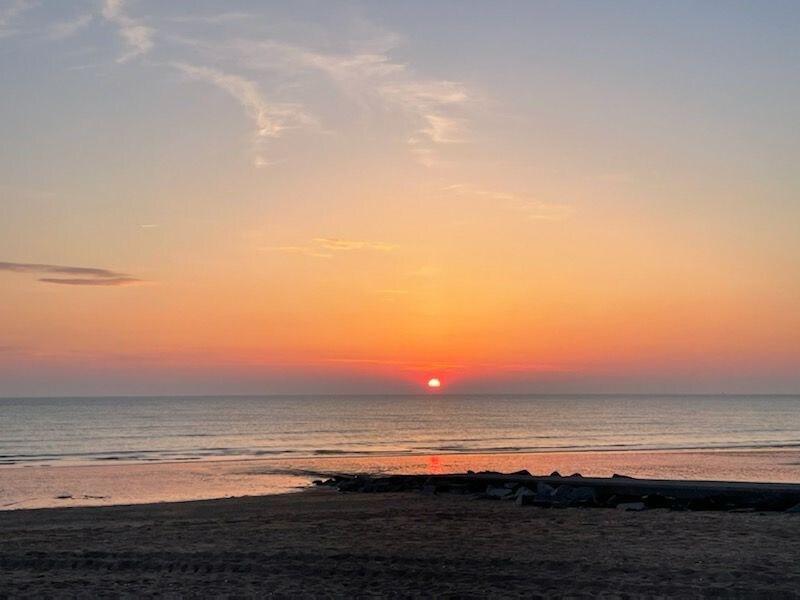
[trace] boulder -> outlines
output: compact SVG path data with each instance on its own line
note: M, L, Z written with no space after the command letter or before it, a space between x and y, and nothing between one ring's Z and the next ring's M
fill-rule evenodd
M646 505L642 502L627 502L625 503L621 503L616 505L617 510L632 511L642 511L647 509Z
M552 502L555 489L551 486L547 484L542 482L538 482L536 492L536 500L539 502Z
M557 471L553 471L550 475L550 477L561 477L561 474Z
M657 493L644 495L641 499L648 508L671 508L675 503L675 498L664 496Z
M535 494L523 494L515 496L515 504L520 507L523 506L534 505L536 501L536 497Z
M559 504L571 506L591 504L595 502L595 493L593 488L584 486L579 487L570 485L560 485L554 492L552 496L554 501Z
M493 498L504 498L513 494L513 492L511 489L504 487L497 487L492 485L488 485L485 492L486 497Z

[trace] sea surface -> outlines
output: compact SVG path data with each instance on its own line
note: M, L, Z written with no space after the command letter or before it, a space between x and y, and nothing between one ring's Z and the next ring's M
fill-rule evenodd
M477 469L583 469L585 475L602 475L623 471L633 476L800 482L800 396L631 396L451 395L430 394L413 396L270 396L47 398L0 398L0 506L49 506L56 495L71 503L150 501L280 491L307 481L313 474L337 471L414 472ZM165 476L171 483L156 485L151 479Z

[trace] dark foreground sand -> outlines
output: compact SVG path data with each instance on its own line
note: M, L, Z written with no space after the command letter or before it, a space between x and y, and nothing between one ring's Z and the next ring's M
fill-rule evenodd
M448 495L435 497L412 494L339 494L331 490L319 489L297 494L224 500L120 507L56 509L0 512L0 597L210 597L347 597L562 597L800 597L800 514L647 511L636 513L607 509L545 509Z

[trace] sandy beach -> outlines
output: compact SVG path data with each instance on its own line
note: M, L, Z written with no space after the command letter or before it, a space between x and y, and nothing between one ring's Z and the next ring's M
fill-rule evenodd
M545 509L451 495L393 494L342 494L329 489L314 489L299 493L223 500L129 506L6 511L0 514L0 597L228 596L307 597L561 597L800 597L800 515L777 513L675 512L656 510L633 513L610 509Z

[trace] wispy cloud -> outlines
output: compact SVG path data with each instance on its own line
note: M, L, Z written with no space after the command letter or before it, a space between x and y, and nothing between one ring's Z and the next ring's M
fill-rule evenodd
M289 130L318 125L306 107L314 105L314 98L308 96L308 90L318 91L321 82L333 84L342 97L351 101L368 117L391 115L395 139L406 145L421 164L432 167L440 162L441 147L468 141L465 108L476 101L461 82L422 76L413 66L391 57L401 38L392 32L379 31L366 38L346 40L347 51L324 51L288 41L266 38L242 38L251 28L208 27L264 19L263 15L232 11L205 14L135 15L133 0L102 0L99 15L114 27L126 48L116 62L121 63L156 52L170 54L169 58L152 63L177 70L188 79L205 82L222 90L238 101L254 124L252 163L258 167L273 165L282 159L267 154L265 148L269 140L281 137ZM74 36L92 23L93 15L85 15L49 26L49 36L54 39ZM0 30L17 13L29 5L30 0L17 0L4 12L0 12ZM178 43L187 51L180 54L172 53Z
M569 218L574 214L574 210L570 205L544 202L537 199L518 195L511 193L488 190L477 188L467 184L455 184L446 187L445 191L467 198L480 198L497 202L506 209L521 213L531 220L554 221L559 221Z
M334 256L329 252L324 252L309 246L294 246L289 245L285 246L269 246L262 248L266 250L286 253L289 254L298 254L318 258L331 258Z
M430 80L419 76L409 65L391 60L389 53L398 38L387 35L382 43L367 44L369 49L343 54L328 54L272 40L246 41L240 40L232 46L243 61L252 68L270 71L280 70L290 76L298 70L309 70L323 73L347 96L354 98L361 106L369 106L377 102L387 109L401 111L412 129L406 141L421 163L431 167L434 163L433 152L436 145L459 143L466 140L464 119L452 114L454 110L473 101L463 84L447 80Z
M137 283L142 281L127 274L100 268L66 266L32 263L0 262L0 272L26 273L68 276L66 277L40 277L39 281L47 283L77 286L122 286Z
M104 18L118 27L119 33L129 48L128 52L119 58L117 62L122 63L141 55L147 54L153 47L153 40L154 30L128 15L126 11L126 0L106 0L101 11Z
M33 7L35 3L30 0L12 0L0 6L0 38L15 34L18 31L11 25L19 15Z
M272 163L263 153L263 147L266 139L279 137L286 130L314 123L299 105L293 104L268 102L261 92L256 82L237 75L206 67L177 62L169 64L191 79L201 81L211 84L222 90L237 100L255 124L254 139L254 164L258 167L266 166Z
M338 238L321 238L313 238L308 244L304 245L276 246L270 246L263 248L267 250L296 254L320 258L332 258L336 252L346 252L362 250L369 250L383 252L388 252L394 250L397 246L390 243L359 240L350 240Z
M92 21L94 17L90 14L85 14L68 21L57 23L51 26L50 29L49 37L54 40L64 39L74 36L81 30L89 25Z
M335 238L315 238L311 241L317 245L332 250L345 250L343 251L365 249L383 251L390 251L396 248L397 245L380 242L376 242L357 240L350 240Z
M256 19L258 15L248 12L238 12L233 11L222 13L201 15L197 14L187 15L183 15L168 17L162 17L163 21L178 23L196 23L216 25L235 21Z

